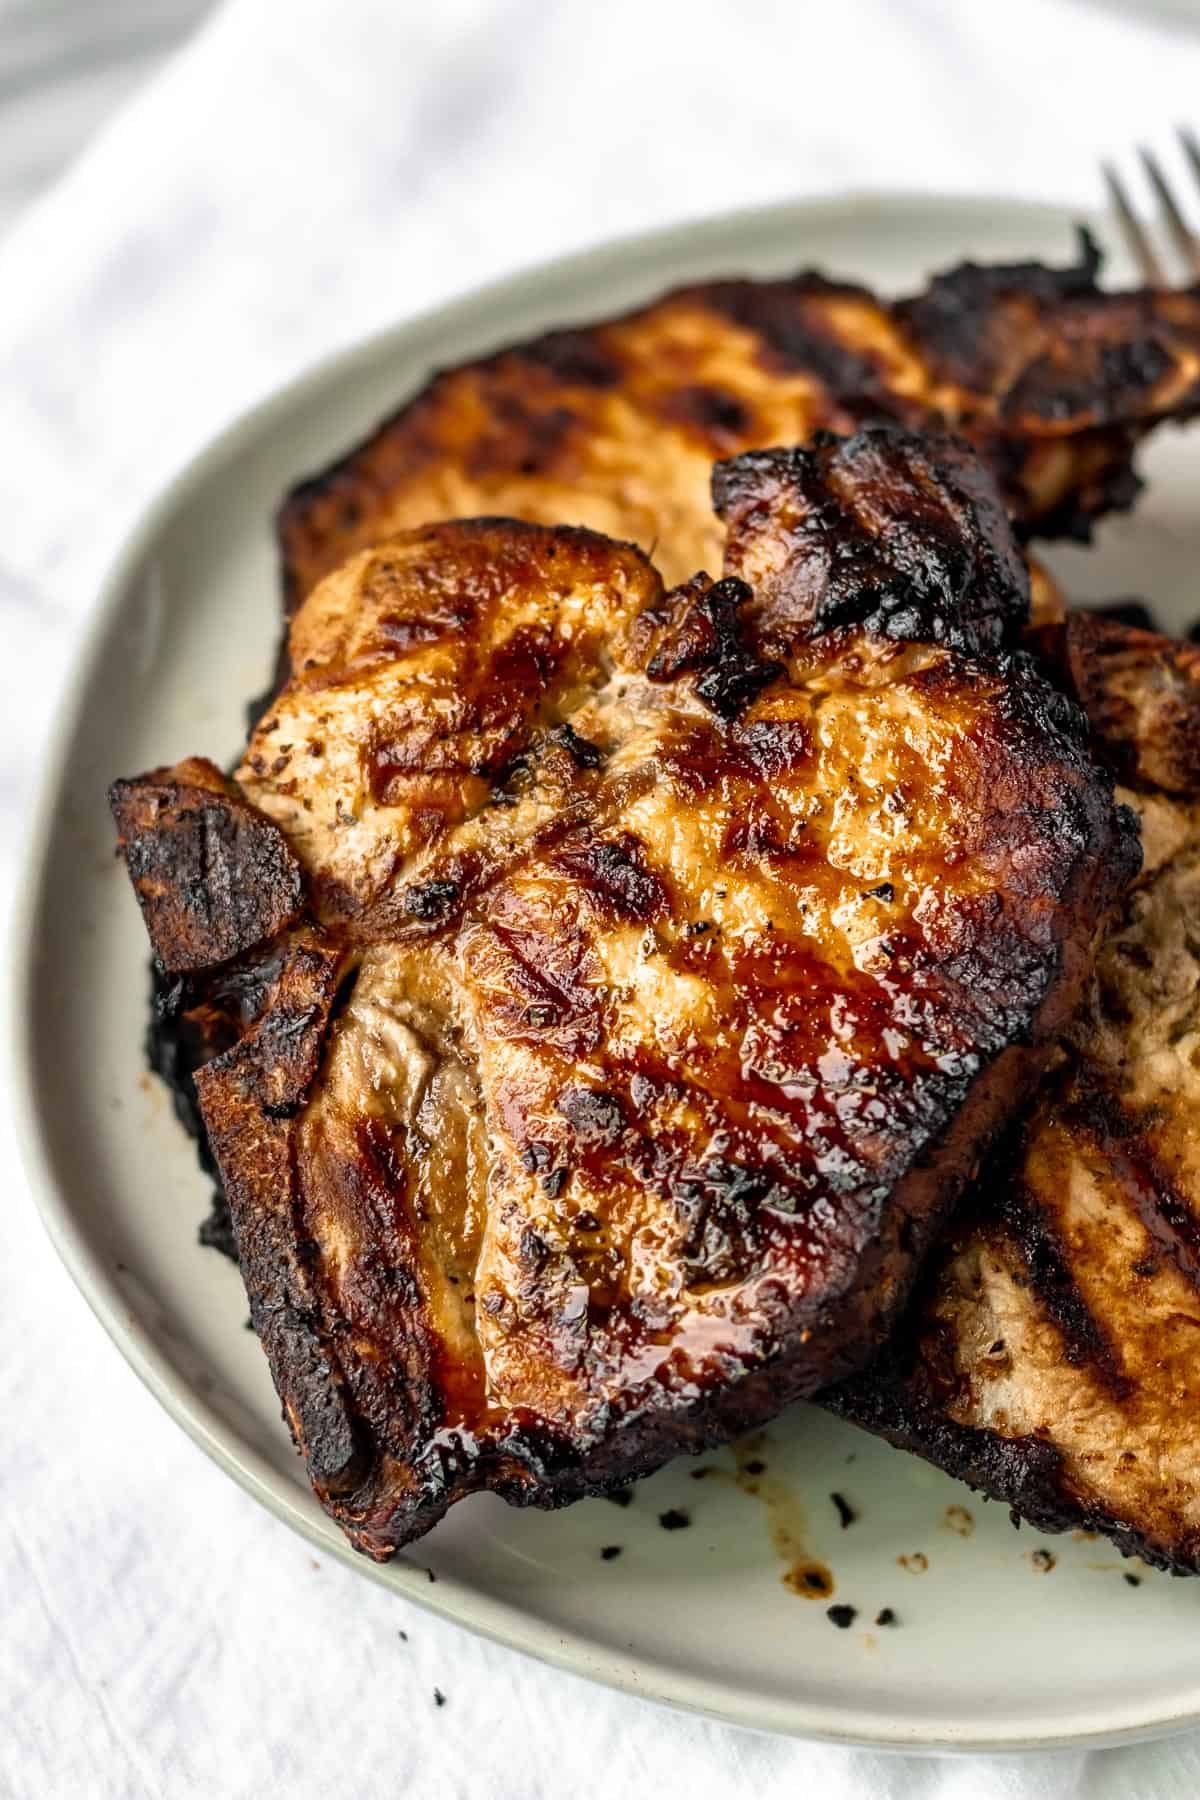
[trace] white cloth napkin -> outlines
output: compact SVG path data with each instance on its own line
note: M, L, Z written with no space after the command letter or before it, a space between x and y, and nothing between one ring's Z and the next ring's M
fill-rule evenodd
M886 184L1096 200L1096 153L1157 137L1200 103L1200 34L1072 0L874 0L803 3L451 0L423 8L376 0L233 0L0 247L0 810L5 893L22 852L22 804L37 775L41 732L104 563L146 498L211 432L323 351L520 264L637 227L805 192ZM1200 1735L1109 1753L955 1760L884 1756L770 1739L665 1712L545 1669L428 1616L309 1551L208 1464L143 1391L92 1320L40 1235L6 1128L0 1146L9 1204L0 1263L0 1619L0 1791L11 1796L86 1796L461 1795L508 1800L674 1794L869 1800L1192 1796L1200 1791Z

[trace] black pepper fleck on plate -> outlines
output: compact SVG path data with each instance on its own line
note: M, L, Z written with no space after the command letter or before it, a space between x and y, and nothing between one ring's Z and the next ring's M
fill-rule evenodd
M671 1508L659 1515L659 1524L664 1530L675 1531L687 1528L691 1524L690 1516L685 1510L677 1508Z
M435 1573L431 1568L427 1568L426 1572L428 1580L431 1584L436 1583L437 1578Z
M625 1508L631 1504L633 1497L632 1489L627 1488L619 1488L604 1495L603 1498L618 1507Z
M1034 1569L1039 1572L1050 1572L1056 1567L1057 1557L1047 1549L1037 1549L1031 1553L1030 1560Z
M438 1708L444 1707L446 1703L446 1697L442 1691L435 1687L433 1693L435 1704Z
M408 1643L408 1635L406 1631L401 1628L398 1633L399 1639L403 1642Z
M876 1626L883 1627L892 1627L898 1623L897 1616L893 1608L887 1606L880 1610L875 1619Z
M839 1603L831 1606L826 1610L826 1616L837 1628L845 1630L851 1626L857 1616L857 1608L847 1604Z
M760 1475L766 1471L767 1465L760 1459L754 1459L744 1463L744 1473L753 1476Z
M830 1499L838 1514L842 1529L846 1529L857 1520L858 1514L841 1493L835 1491L830 1494Z
M622 1552L622 1546L609 1544L601 1548L600 1555L603 1560L610 1561L619 1556Z
M1132 1587L1137 1587L1141 1585L1141 1577L1131 1573L1124 1573L1123 1578L1126 1583Z

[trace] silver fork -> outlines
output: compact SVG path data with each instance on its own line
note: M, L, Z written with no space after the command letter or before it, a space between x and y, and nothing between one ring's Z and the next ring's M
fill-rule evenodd
M1146 282L1151 286L1164 289L1174 286L1149 230L1131 203L1128 191L1112 164L1106 162L1101 166L1109 198L1128 247ZM1157 200L1161 226L1178 256L1183 260L1189 279L1200 278L1200 235L1191 228L1158 160L1149 150L1141 148L1139 154L1144 171ZM1200 190L1200 142L1192 131L1183 127L1177 134L1184 158L1191 174Z

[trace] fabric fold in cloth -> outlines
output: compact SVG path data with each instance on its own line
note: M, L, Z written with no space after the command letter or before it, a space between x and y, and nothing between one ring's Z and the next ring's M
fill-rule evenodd
M8 646L0 722L1 877L7 901L25 849L24 805L39 771L47 726L106 563L148 500L215 431L323 354L508 271L611 236L799 194L893 185L1099 203L1096 160L1188 116L1200 91L1200 30L1081 0L1015 0L988 10L941 0L852 0L841 6L669 4L450 0L428 10L377 0L231 0L0 245L0 599ZM1086 1800L1200 1792L1200 1734L1121 1751L939 1761L772 1739L665 1711L556 1672L420 1612L294 1539L188 1442L133 1378L58 1265L34 1216L6 1120L0 1154L13 1200L0 1292L7 1328L0 1397L9 1448L0 1471L0 1789L15 1795L313 1795L349 1781L356 1795L613 1796L640 1793L873 1800Z

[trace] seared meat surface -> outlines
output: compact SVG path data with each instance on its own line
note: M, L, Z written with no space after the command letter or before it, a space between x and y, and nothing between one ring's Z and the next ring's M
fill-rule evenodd
M560 331L441 373L348 456L293 491L280 513L279 534L289 609L350 555L395 532L442 518L503 514L547 524L578 523L645 547L671 584L721 563L722 533L708 506L712 462L751 448L804 443L821 427L847 433L868 422L889 419L920 430L949 425L975 443L999 483L1005 505L1026 530L1085 532L1098 513L1130 503L1137 486L1130 461L1138 439L1161 418L1190 416L1200 402L1200 293L1103 293L1096 284L1098 257L1086 241L1075 267L962 265L908 300L883 301L861 287L809 273L771 281L721 280L676 291L625 317Z
M994 651L1019 632L1031 613L1028 571L1006 527L993 481L964 441L942 435L897 439L893 433L866 429L847 441L819 433L810 448L747 453L714 468L714 506L726 529L724 571L750 583L766 635L810 634L852 625L900 639L948 643L972 653ZM980 596L970 609L960 605L964 591Z
M1045 1529L1087 1528L1107 1533L1121 1549L1183 1574L1200 1571L1200 1122L1200 649L1104 619L1072 617L1050 645L1086 707L1095 739L1125 782L1142 821L1146 865L1102 943L1093 980L1027 1119L960 1210L901 1328L874 1368L827 1396L835 1409L958 1474Z
M1098 925L1138 861L1131 820L1084 749L1079 717L1026 658L989 647L1028 601L1002 509L951 445L923 523L929 542L910 579L913 627L936 588L943 643L887 632L846 603L833 630L739 581L698 576L669 593L642 553L583 531L488 520L425 527L364 551L315 590L292 623L290 676L255 731L232 782L200 763L119 784L113 796L124 850L152 940L217 1053L196 1072L199 1104L231 1207L254 1322L319 1497L360 1548L379 1558L427 1528L460 1496L486 1486L517 1502L555 1505L650 1470L677 1451L727 1439L861 1363L888 1331L922 1257L985 1147L1027 1093L1078 995ZM855 482L868 467L883 486L909 479L925 454L900 433L845 446L846 495L836 493L837 446L819 450L825 529L862 568L889 521ZM227 851L240 842L271 877L260 912L232 893Z

